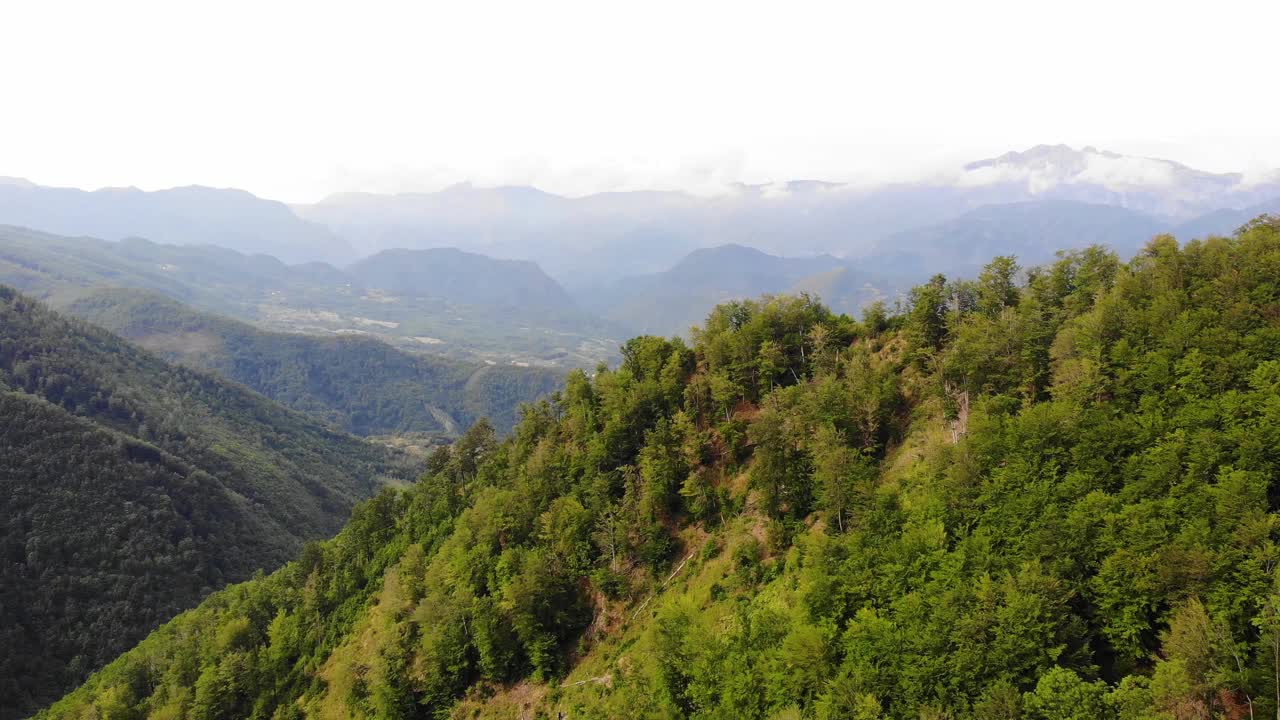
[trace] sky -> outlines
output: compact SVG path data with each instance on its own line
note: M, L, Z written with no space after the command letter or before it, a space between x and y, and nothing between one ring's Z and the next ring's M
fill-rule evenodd
M288 202L310 202L339 191L429 191L457 182L530 185L565 194L649 188L711 193L729 183L816 179L872 184L935 175L964 162L1042 143L1064 143L1167 158L1212 171L1280 169L1280 94L1274 90L1274 29L1280 22L1280 2L1079 1L1067 2L715 2L648 0L640 2L265 2L41 2L0 3L0 175L24 177L41 184L87 188L130 185L150 189L192 184L239 188Z

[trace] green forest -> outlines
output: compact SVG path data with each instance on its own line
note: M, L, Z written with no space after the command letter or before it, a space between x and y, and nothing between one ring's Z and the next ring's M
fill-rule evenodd
M418 481L362 502L334 540L310 543L281 570L224 589L166 624L37 717L124 719L197 718L788 718L930 720L1175 720L1280 717L1280 490L1280 220L1260 218L1233 235L1185 243L1158 236L1127 262L1100 246L1066 253L1043 267L1020 268L1013 257L995 257L972 282L937 276L914 289L901 309L872 305L857 319L834 314L807 295L732 302L717 307L688 342L641 336L624 344L620 366L570 374L562 391L525 408L512 434L501 440L486 422L430 455Z
M388 483L401 483L415 474L407 457L328 427L214 375L171 364L92 325L64 317L7 287L0 289L0 549L0 719L24 716L56 699L167 620L230 582L246 581L257 569L275 569L298 554L306 541L333 536L342 526L353 505Z

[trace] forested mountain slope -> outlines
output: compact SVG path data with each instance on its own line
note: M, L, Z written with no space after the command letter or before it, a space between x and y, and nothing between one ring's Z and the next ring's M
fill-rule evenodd
M875 311L857 323L802 298L732 303L716 309L690 345L649 337L631 340L618 370L570 376L563 393L528 413L505 442L481 426L433 456L415 487L385 491L356 511L346 530L270 576L227 589L162 628L41 717L263 718L608 717L1111 720L1275 717L1280 686L1280 529L1275 482L1280 466L1280 223L1263 220L1234 236L1185 244L1158 237L1126 264L1101 248L1074 252L1023 277L1009 258L996 258L973 284L937 278L913 291L908 312L889 318Z
M305 541L328 537L343 525L354 503L375 493L387 480L407 474L407 462L390 451L337 432L236 385L201 372L172 365L96 327L58 315L8 288L0 286L0 497L4 510L0 541L0 716L10 719L47 703L141 638L161 622L225 584L246 579L258 568L273 569L297 553Z
M263 331L243 322L197 311L156 293L127 289L97 290L68 304L67 311L137 343L171 361L211 371L241 383L281 403L356 435L427 433L442 437L453 437L482 417L488 418L501 433L513 427L520 403L530 402L562 386L564 373L549 369L465 363L426 355L404 353L375 338L353 335L333 337Z

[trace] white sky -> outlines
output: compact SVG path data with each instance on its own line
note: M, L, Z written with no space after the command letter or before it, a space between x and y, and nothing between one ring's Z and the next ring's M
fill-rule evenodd
M763 182L795 178L870 181L900 179L1038 143L1091 144L1121 152L1162 156L1213 171L1280 168L1280 94L1275 87L1280 2L1079 0L1068 2L839 2L555 1L412 3L235 2L79 2L0 0L0 173L51 185L165 187L189 183L241 187L267 197L303 203L340 190L432 190L452 182L527 183L566 194L651 187L703 190L727 181Z

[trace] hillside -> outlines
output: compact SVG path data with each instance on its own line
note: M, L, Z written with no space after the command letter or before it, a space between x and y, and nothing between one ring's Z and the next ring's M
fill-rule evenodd
M1280 593L1275 478L1280 465L1280 225L1260 221L1235 236L1185 244L1159 236L1126 264L1100 247L1077 251L1023 277L1007 258L990 262L977 282L932 281L914 289L905 314L852 321L801 298L735 303L716 308L690 345L648 337L628 342L621 367L589 378L580 373L500 444L482 427L435 454L413 488L385 491L359 509L343 532L272 575L225 590L161 629L39 717L458 717L667 717L1108 720L1269 717L1277 712Z
M194 310L164 296L140 290L112 289L95 291L67 305L66 311L121 335L168 360L217 373L337 428L362 436L417 433L451 438L484 416L502 433L513 427L520 404L535 400L563 385L563 373L548 369L465 363L397 350L376 338L354 335L328 337L263 331L242 322Z
M407 473L408 462L389 451L337 432L236 385L204 373L172 365L96 327L58 315L7 287L0 288L0 484L6 511L0 537L0 716L11 718L36 709L83 680L86 674L137 642L160 623L227 583L246 580L258 569L272 570L296 554L306 541L328 537L342 527L353 504Z
M552 309L547 303L566 302L563 292L534 265L469 256L447 250L412 253L411 273L396 271L405 264L394 255L368 260L354 268L359 277L324 263L288 265L270 256L244 254L218 247L165 245L135 238L119 242L56 236L22 228L0 226L0 281L62 308L94 289L122 287L157 291L203 311L226 315L271 330L323 335L364 335L380 338L405 351L425 351L465 361L552 367L592 367L617 353L611 325L568 304ZM520 305L542 298L542 304Z

